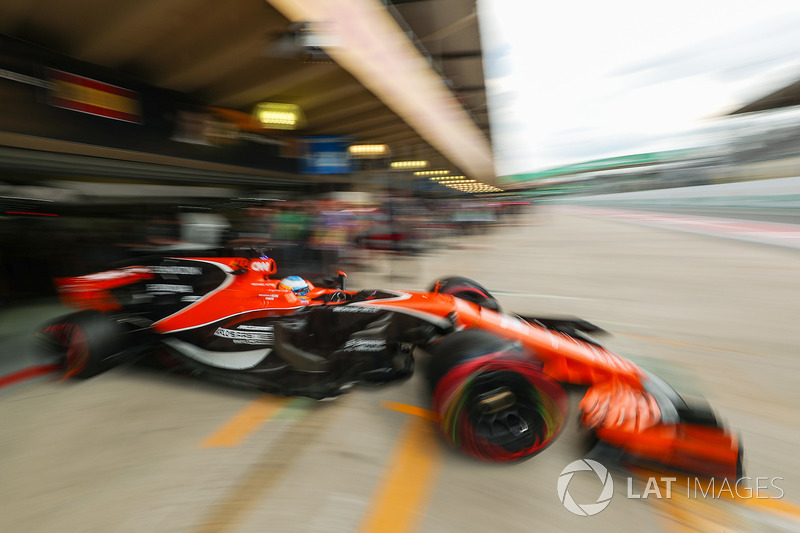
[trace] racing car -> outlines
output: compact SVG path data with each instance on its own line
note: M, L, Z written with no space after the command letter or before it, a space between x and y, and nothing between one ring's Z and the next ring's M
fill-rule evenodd
M275 260L263 254L252 257L163 257L90 275L57 279L61 299L77 311L41 326L36 335L57 355L68 378L88 378L126 361L147 359L179 372L257 388L275 394L321 399L340 395L358 383L387 382L411 375L417 348L428 358L425 373L443 439L452 447L478 459L513 462L536 454L553 442L567 421L567 388L584 391L579 406L579 422L599 443L622 459L652 463L711 476L735 478L741 475L742 456L739 438L721 424L709 408L690 405L664 381L597 342L603 329L580 319L520 316L502 311L497 300L478 282L458 276L436 280L426 291L377 289L347 290L345 273L316 285L296 275L278 279Z

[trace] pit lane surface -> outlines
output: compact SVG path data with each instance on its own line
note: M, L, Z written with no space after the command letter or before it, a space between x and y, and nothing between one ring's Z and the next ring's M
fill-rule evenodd
M531 460L515 465L482 464L451 453L437 439L427 414L428 400L421 374L401 384L357 389L333 402L282 399L129 367L119 368L83 383L28 382L0 391L0 531L196 532L573 531L800 531L800 461L794 449L800 440L800 393L797 354L800 308L800 251L657 228L562 208L531 212L520 222L453 242L442 252L407 259L376 255L374 271L351 274L351 287L425 288L439 276L458 274L477 279L495 293L505 310L534 315L579 315L614 333L605 344L663 377L684 394L703 394L728 424L740 431L745 447L746 475L774 482L756 498L705 497L675 483L669 500L664 487L647 486L647 471L628 482L629 472L613 472L614 494L607 508L593 517L574 516L559 501L556 482L566 465L584 456L572 401L571 422L554 445ZM568 486L576 503L594 503L603 489L595 473L578 472ZM29 349L23 338L6 335L0 342L0 351Z

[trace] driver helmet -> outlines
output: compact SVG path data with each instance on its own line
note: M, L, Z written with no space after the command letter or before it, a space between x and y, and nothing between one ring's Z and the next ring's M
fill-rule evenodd
M306 296L309 292L311 288L309 283L301 277L296 275L292 275L285 278L280 281L278 288L284 290L291 290L296 296Z

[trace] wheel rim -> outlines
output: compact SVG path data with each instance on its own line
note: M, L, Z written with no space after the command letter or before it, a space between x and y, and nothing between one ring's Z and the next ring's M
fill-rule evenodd
M489 295L484 291L477 288L465 286L458 286L456 287L449 287L446 289L448 294L456 295L462 298L468 297L472 295L477 295L478 298L488 299Z
M539 396L524 377L516 373L505 371L491 371L478 374L465 392L469 421L476 434L490 443L501 446L513 452L519 451L534 444L537 439L541 440L547 437L545 417L538 411L541 403ZM493 395L493 398L484 398L487 394Z
M63 342L66 348L64 365L65 369L65 378L69 378L80 374L86 367L89 361L89 352L84 332L80 327L74 324L70 324L65 328Z
M445 293L467 301L493 309L497 306L493 298L486 292L477 288L465 286L459 286L455 287L448 287Z
M513 461L540 452L553 441L563 425L566 414L566 395L561 387L542 372L538 366L530 362L505 358L493 354L455 367L440 380L434 395L434 407L441 416L441 430L446 440L454 447L465 453L482 459L498 461Z

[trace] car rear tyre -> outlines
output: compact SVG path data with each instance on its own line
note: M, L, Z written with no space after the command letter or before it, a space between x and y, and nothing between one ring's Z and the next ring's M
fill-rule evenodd
M473 280L463 277L447 277L436 281L429 289L430 293L436 291L438 285L438 292L451 295L480 305L486 308L499 312L500 306L496 299L482 286Z
M445 336L429 347L431 358L427 376L433 391L433 409L439 415L441 434L450 446L463 453L483 460L498 461L517 461L536 454L553 442L563 426L567 410L567 398L564 389L551 378L543 373L540 365L516 343L498 338L489 333L478 330L465 330Z
M124 342L125 329L119 324L101 313L94 311L82 311L56 320L40 328L37 336L50 349L58 354L66 378L74 378L83 379L91 377L111 368L116 362L116 356L122 352L125 346Z

